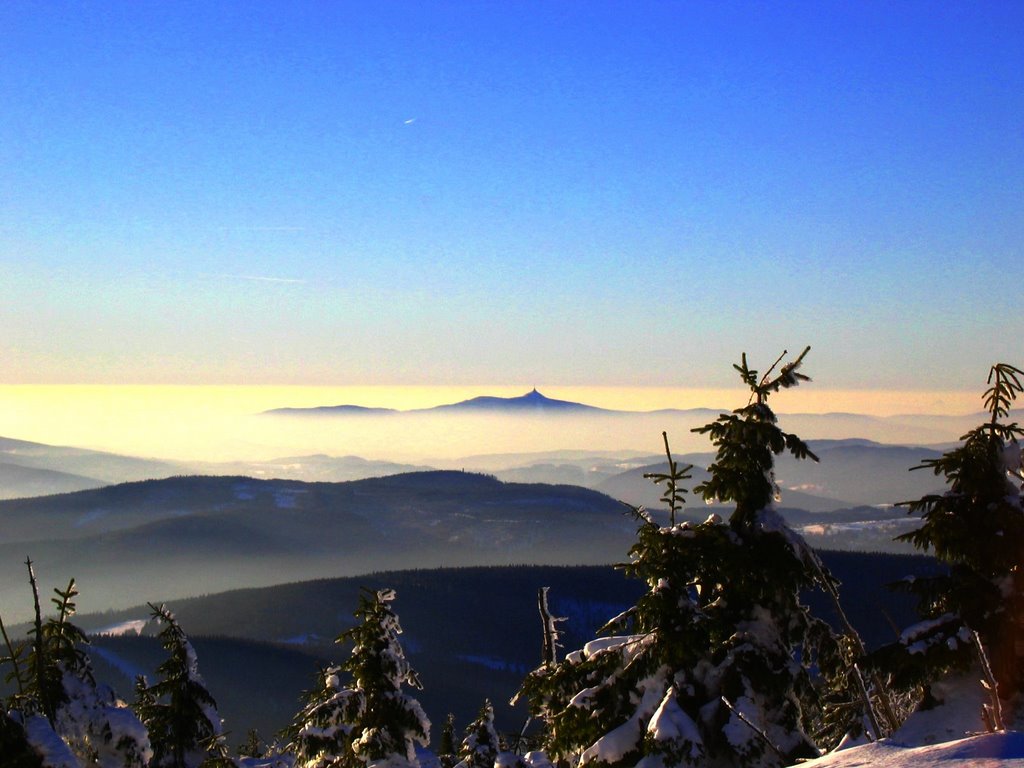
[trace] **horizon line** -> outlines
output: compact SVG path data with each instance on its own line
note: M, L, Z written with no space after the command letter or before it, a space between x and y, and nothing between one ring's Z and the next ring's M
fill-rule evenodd
M478 396L519 397L533 390L535 385L513 384L377 384L353 385L307 384L220 384L198 383L177 384L85 383L0 383L0 392L6 393L5 400L58 401L64 398L108 401L112 407L119 401L158 403L174 408L184 405L207 407L219 404L230 410L256 412L281 408L305 408L349 405L405 411L455 404ZM915 415L966 416L984 412L981 389L861 388L817 386L812 383L773 394L772 409L781 414L852 414L883 417ZM654 385L539 385L535 388L551 399L567 400L603 409L643 413L656 411L707 408L729 411L745 406L749 392L744 387L697 387Z

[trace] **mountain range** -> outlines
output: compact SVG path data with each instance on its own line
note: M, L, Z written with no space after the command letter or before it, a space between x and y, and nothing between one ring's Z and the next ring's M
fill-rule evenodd
M161 478L183 473L186 465L170 462L133 457L112 453L65 446L56 446L4 437L0 437L0 499L47 495L97 488L105 485L152 478Z
M612 409L571 401L549 398L534 388L530 392L514 397L480 396L461 401L424 408L402 409L383 407L370 407L352 404L330 405L306 407L281 407L263 411L263 415L369 415L478 412L521 413L564 413L640 415L685 413L713 418L720 413L733 410L721 408L664 408L642 411L623 409ZM821 417L854 425L866 419L886 421L896 425L928 422L934 425L955 424L965 421L975 423L987 417L983 412L950 415L938 414L899 414L888 416L869 416L864 414L841 412L829 412L818 414L787 414L787 418L798 417ZM1011 419L1024 418L1024 409L1018 409L1008 414Z
M408 413L446 413L469 412L536 413L616 413L610 410L575 402L556 399L546 397L535 388L526 394L516 397L481 396L451 404L446 404L420 409L403 410L352 405L319 406L306 408L280 408L264 411L268 415L374 415Z
M231 588L368 572L384 568L511 564L598 564L619 561L631 545L637 525L619 499L659 511L661 490L642 475L665 470L662 461L621 470L597 483L597 490L564 484L504 482L494 476L462 471L420 471L345 482L308 482L235 476L186 476L120 484L60 495L0 501L0 599L4 605L18 587L26 555L59 582L75 576L98 605L112 606ZM788 475L788 465L780 466L779 479L813 479L817 494L783 488L781 512L818 547L909 551L908 545L893 545L892 536L918 524L901 509L868 506L826 495L853 490L858 478L843 478L843 461L800 468L800 472L829 469L818 475ZM823 456L865 455L860 469L881 489L910 478L921 485L906 486L898 500L933 490L935 478L925 473L907 473L883 447L840 443L817 447ZM711 510L704 506L685 509L685 517L700 520ZM688 488L707 474L697 467ZM909 448L901 458L920 460ZM707 461L705 454L681 458Z
M253 416L265 428L295 429L304 423L316 424L315 434L337 440L349 452L366 455L369 451L358 446L365 443L399 445L425 463L432 444L448 448L457 436L463 456L486 444L498 452L522 452L530 449L577 448L612 450L659 444L657 438L663 430L671 434L673 447L680 452L703 450L707 439L692 432L733 408L660 409L652 411L607 409L583 403L551 398L534 389L518 397L483 397L427 408L404 410L389 408L369 408L355 404L275 408ZM987 418L984 413L948 414L900 414L883 416L840 412L818 413L780 413L786 429L806 439L839 439L857 437L888 444L946 448ZM1009 419L1024 419L1024 410L1012 411ZM321 441L319 453L335 452ZM731 407L745 405L745 398Z
M462 469L487 473L509 482L567 484L598 489L614 497L655 507L659 493L642 475L665 461L664 455L632 450L562 450L472 455L453 458L428 458L416 462L370 459L353 455L332 456L323 453L285 456L271 459L210 462L153 460L99 451L0 438L0 499L33 497L98 488L110 484L185 475L245 476L261 479L287 479L311 482L337 482L436 469ZM906 471L941 453L938 447L888 444L857 438L837 440L808 440L821 459L818 463L780 457L776 474L789 506L818 511L866 505L890 504L937 490L943 485L929 472ZM704 468L712 462L712 452L678 453L676 459Z

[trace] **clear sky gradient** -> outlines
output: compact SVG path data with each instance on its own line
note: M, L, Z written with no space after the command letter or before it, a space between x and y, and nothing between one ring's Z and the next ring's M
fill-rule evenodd
M721 388L737 383L730 365L746 350L756 367L810 343L807 371L825 389L981 389L990 363L1024 364L1020 281L1024 239L1024 2L294 2L10 2L0 6L0 383L647 386Z

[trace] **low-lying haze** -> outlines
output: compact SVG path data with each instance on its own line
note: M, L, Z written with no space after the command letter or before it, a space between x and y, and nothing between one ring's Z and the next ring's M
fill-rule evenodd
M309 407L344 404L405 409L427 408L485 394L508 397L521 394L530 387L338 387L270 387L0 386L0 435L55 445L68 445L133 455L187 461L255 460L317 454L411 461L456 459L467 455L568 449L660 452L660 432L667 430L677 451L708 450L707 440L689 430L713 419L714 412L685 412L695 408L729 410L746 404L746 396L737 390L696 390L661 388L540 388L549 396L632 413L600 413L593 415L444 415L432 413L403 413L375 416L282 417L261 415L264 410L283 407ZM976 392L869 392L822 390L807 385L794 392L780 392L773 401L787 428L806 438L862 437L884 442L932 444L953 441L976 421L981 399Z

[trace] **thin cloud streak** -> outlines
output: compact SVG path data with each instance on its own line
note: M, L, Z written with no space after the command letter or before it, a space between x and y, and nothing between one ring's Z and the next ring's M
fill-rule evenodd
M305 231L305 227L299 226L226 226L216 227L220 231L249 232L298 232Z
M240 280L271 283L286 284L306 284L308 280L297 278L290 278L260 275L230 274L221 273L208 276L212 277L233 280Z
M240 275L239 278L245 280L261 282L295 284L303 284L307 282L305 279L289 278L283 278L270 276L248 275Z

